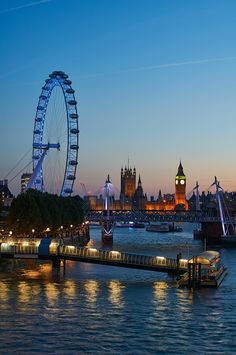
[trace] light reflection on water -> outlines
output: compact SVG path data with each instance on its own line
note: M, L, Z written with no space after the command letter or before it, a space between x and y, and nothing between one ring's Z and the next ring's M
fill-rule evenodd
M76 296L76 288L77 286L74 280L66 280L65 283L64 290L65 296L69 302L70 301L73 302L75 300Z
M10 353L25 354L43 353L72 354L187 354L191 352L198 354L236 354L236 249L222 249L223 262L229 267L229 274L219 289L205 289L193 291L176 287L175 279L165 274L146 271L71 262L67 263L65 276L62 268L59 274L52 271L52 264L45 262L39 263L19 262L0 262L0 354ZM192 240L192 234L188 232L175 236L171 235L160 236L140 230L116 231L113 250L136 252L157 255L175 256L181 250L184 258L189 251L193 254L201 251L202 247L200 243ZM100 245L100 230L92 230L92 237L95 248Z
M166 299L166 293L168 286L169 285L165 282L161 281L157 281L153 283L154 294L155 298L153 299L156 300L158 302L162 301Z
M86 294L86 298L87 302L92 303L96 302L97 298L98 288L99 290L98 282L95 280L88 280L88 281L84 283L84 287Z
M8 286L9 285L4 282L4 281L0 281L0 286L1 298L0 307L2 304L2 302L5 302L8 300L9 296L9 291L10 291Z
M26 284L28 283L24 281L20 281L18 284L18 301L20 304L24 304L24 303L28 304L31 299L31 288L29 284Z
M60 292L58 288L57 284L53 283L47 283L44 287L44 289L47 300L49 306L57 306L58 300L59 296L58 298Z
M122 291L126 287L122 285L122 283L116 280L112 280L108 282L108 288L109 294L108 299L112 304L114 307L119 308L123 308L124 306L124 300L122 295Z

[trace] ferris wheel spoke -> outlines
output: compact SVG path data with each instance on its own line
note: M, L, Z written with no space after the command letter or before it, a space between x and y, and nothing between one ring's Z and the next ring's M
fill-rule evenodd
M36 178L34 185L37 189L60 194L64 196L69 196L73 191L73 187L76 176L78 161L79 133L78 124L77 104L74 95L74 91L71 87L71 82L66 74L60 71L56 71L49 75L49 79L47 79L40 96L35 119L33 143L33 167L35 169L39 160L46 148L47 149L41 171Z

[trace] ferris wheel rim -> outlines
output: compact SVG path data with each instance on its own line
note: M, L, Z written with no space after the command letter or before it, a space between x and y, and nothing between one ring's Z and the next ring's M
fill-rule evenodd
M60 191L60 196L70 196L73 191L74 182L76 178L77 167L78 163L79 136L78 115L77 104L72 86L72 82L68 79L68 75L61 71L54 71L47 78L40 94L35 116L33 136L33 153L32 157L33 161L33 170L35 169L41 156L45 153L45 149L49 149L49 143L46 147L43 144L43 137L48 105L53 89L57 86L61 88L64 98L66 113L67 131L66 162L65 164L63 182ZM34 182L34 186L37 190L44 191L43 172L42 166Z

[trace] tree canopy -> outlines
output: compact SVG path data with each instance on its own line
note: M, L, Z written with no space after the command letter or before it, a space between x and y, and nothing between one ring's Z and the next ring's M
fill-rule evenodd
M19 233L31 233L32 229L39 233L43 232L47 227L53 232L57 230L62 226L65 228L69 227L71 224L76 225L82 223L84 217L82 200L79 196L71 197L63 197L46 193L42 193L36 190L28 190L28 191L17 196L13 201L10 208L8 219L9 227Z

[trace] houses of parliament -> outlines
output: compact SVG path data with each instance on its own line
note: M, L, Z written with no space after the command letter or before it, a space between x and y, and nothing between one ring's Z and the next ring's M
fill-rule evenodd
M140 175L139 175L137 184L136 181L137 177L135 168L126 167L121 169L120 178L121 185L120 186L120 196L117 201L112 195L110 207L113 210L130 210L134 209L152 211L167 211L180 210L184 211L188 210L188 203L186 199L186 179L181 162L180 162L174 182L175 186L175 194L164 194L163 196L160 189L157 199L152 196L149 201L145 192L144 194ZM100 196L84 196L90 210L103 210L104 203L102 195Z

